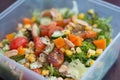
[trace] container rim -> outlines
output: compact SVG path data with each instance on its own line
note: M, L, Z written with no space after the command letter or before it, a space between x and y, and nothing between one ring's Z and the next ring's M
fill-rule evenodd
M0 14L0 21L2 19L11 12L15 9L17 8L15 7L17 7L25 1L26 0L18 0L16 1L6 9L2 12Z
M117 6L102 0L87 0L93 3L96 3L97 4L105 7L115 11L118 12L120 12L120 7ZM0 14L0 20L4 18L5 16L9 15L10 11L11 12L23 3L25 0L19 0L14 3ZM83 80L85 75L89 73L92 69L93 67L94 69L94 66L98 63L96 62L100 62L99 61L105 54L108 49L109 51L109 49L115 42L120 36L120 32L119 35L118 33L114 39L113 40L111 44L110 42L110 44L105 50L101 56L98 57L100 58L98 58L93 66L89 68L85 74L81 79L82 80ZM30 69L26 69L24 70L28 70ZM18 65L19 65L19 64L18 63Z
M108 1L99 0L93 1L95 0L88 0L99 5L106 7L115 11L120 12L120 7L111 3L107 2Z

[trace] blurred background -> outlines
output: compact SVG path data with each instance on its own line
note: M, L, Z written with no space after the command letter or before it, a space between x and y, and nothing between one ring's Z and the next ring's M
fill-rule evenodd
M105 76L103 79L104 80L120 80L120 54L119 57L115 64L113 66ZM0 13L3 11L12 4L16 1L18 0L0 0ZM109 2L118 6L120 6L120 0L103 0ZM0 78L0 80L4 80L2 79ZM4 73L3 72L3 74L4 74Z

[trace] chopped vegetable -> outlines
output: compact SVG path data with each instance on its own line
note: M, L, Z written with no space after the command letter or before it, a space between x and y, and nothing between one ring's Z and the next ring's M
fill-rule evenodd
M81 46L82 44L83 39L73 34L70 34L68 37L69 40L76 46Z
M99 40L94 40L93 42L97 48L104 49L106 48L106 39L101 39Z
M6 39L9 39L7 40L12 41L14 39L15 35L14 33L11 33L6 35Z
M52 34L51 38L54 39L60 37L64 37L66 35L62 32L60 31L56 31Z
M54 42L57 48L60 48L58 49L65 47L66 44L63 38L61 37L60 37L56 39L55 38Z
M32 25L33 21L31 19L27 18L23 18L23 22L24 24L28 24Z
M35 37L34 40L36 51L35 49L35 53L38 57L40 53L41 52L45 49L45 44L42 43L44 42L42 42L40 37Z
M10 49L16 49L20 47L21 46L26 47L28 43L28 42L27 38L23 37L18 37L14 39L10 44Z

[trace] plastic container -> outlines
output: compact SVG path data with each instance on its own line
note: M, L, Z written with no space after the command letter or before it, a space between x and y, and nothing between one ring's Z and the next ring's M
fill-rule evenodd
M108 17L112 16L113 18L111 22L113 33L112 31L112 35L113 41L112 42L107 48L104 52L97 60L94 65L90 68L88 70L84 76L79 80L101 80L106 73L116 60L118 57L120 49L120 42L119 44L120 38L120 33L119 35L120 29L119 30L120 26L119 20L120 18L120 8L114 6L109 4L102 1L88 0L87 1L83 0L76 0L78 4L78 8L80 12L84 12L91 8L98 12L101 18L102 17L108 18ZM33 11L37 9L38 10L42 10L50 8L58 8L67 7L72 8L72 1L70 0L19 0L9 8L2 13L0 15L0 40L2 40L6 34L15 31L16 27L17 27L17 23L21 21L23 17L30 17L32 12ZM19 80L17 79L26 80L46 80L45 78L39 75L32 71L31 71L10 59L0 54L0 76L6 79L7 80Z

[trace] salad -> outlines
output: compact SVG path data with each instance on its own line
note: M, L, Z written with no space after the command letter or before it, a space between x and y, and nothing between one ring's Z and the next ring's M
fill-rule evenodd
M47 78L49 80L79 80L85 73L89 67L93 65L96 59L102 54L106 47L110 44L111 40L111 26L109 22L110 22L111 18L105 19L107 18L100 18L96 12L92 9L89 10L85 13L79 12L81 13L76 13L72 10L67 8L63 8L59 9L52 8L52 9L42 11L42 12L38 11L34 11L32 17L30 18L24 17L22 21L23 22L18 23L17 30L17 31L6 35L4 39L0 42L0 50L2 54L14 60L24 66Z

